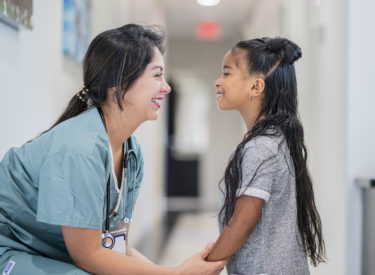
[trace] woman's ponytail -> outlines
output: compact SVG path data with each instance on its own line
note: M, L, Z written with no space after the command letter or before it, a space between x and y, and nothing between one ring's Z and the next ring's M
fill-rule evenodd
M41 133L43 134L47 132L53 128L57 125L66 120L80 114L86 110L93 105L92 101L89 96L89 89L84 86L82 86L79 90L71 99L68 104L68 105L64 111L53 125L48 129Z

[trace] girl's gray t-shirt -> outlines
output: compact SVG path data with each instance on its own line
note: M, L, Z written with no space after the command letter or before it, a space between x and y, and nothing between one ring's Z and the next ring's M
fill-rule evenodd
M295 179L293 165L285 139L281 136L259 136L249 141L245 146L243 151L241 187L238 189L237 196L246 195L261 198L265 201L257 226L242 247L232 256L227 267L228 274L244 274L248 275L263 274L272 275L276 274L299 275L310 274L308 269L307 256L300 246L301 240L297 222ZM223 227L220 222L220 232Z

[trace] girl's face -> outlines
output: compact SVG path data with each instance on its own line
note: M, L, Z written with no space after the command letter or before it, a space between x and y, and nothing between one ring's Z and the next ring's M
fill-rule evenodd
M222 73L220 77L214 83L216 90L216 99L218 106L219 110L237 110L241 112L244 108L246 108L249 101L249 93L251 89L251 78L248 72L246 62L240 51L236 51L234 54L231 49L224 57L222 67Z
M163 57L159 50L155 47L155 54L154 58L147 66L147 67L143 73L134 83L124 96L124 100L125 108L130 110L131 108L133 114L143 121L150 120L156 120L158 116L157 112L160 108L165 95L171 92L171 88L165 80L164 73L164 62Z

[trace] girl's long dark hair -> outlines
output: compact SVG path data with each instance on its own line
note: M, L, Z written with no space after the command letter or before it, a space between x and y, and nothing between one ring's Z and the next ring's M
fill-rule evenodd
M233 214L237 198L236 193L241 186L242 173L241 168L243 150L246 143L258 136L283 135L289 149L294 168L296 188L297 214L298 227L301 237L301 246L310 258L313 265L324 262L325 248L322 232L321 220L315 204L312 181L307 166L307 151L304 142L304 132L298 113L297 86L294 62L302 56L301 50L295 43L283 38L278 37L274 38L266 38L241 41L232 49L232 53L245 60L248 66L248 72L252 74L259 74L265 77L264 97L261 110L252 129L245 135L243 140L238 146L230 159L222 180L225 184L225 200L219 214L222 223L227 224Z
M96 36L90 44L86 53L83 63L83 82L85 93L73 96L65 110L57 120L46 132L62 122L80 114L86 110L91 105L99 107L103 105L107 97L107 90L112 87L116 87L116 97L118 105L122 110L122 100L125 94L132 85L145 70L147 66L154 58L156 47L163 54L165 50L164 44L165 36L164 32L160 26L151 26L136 24L128 24L118 28L108 30Z

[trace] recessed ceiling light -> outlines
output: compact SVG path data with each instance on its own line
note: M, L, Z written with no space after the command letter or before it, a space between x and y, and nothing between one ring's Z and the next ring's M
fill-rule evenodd
M197 2L199 5L206 6L215 6L219 4L220 2L220 0L197 0Z

